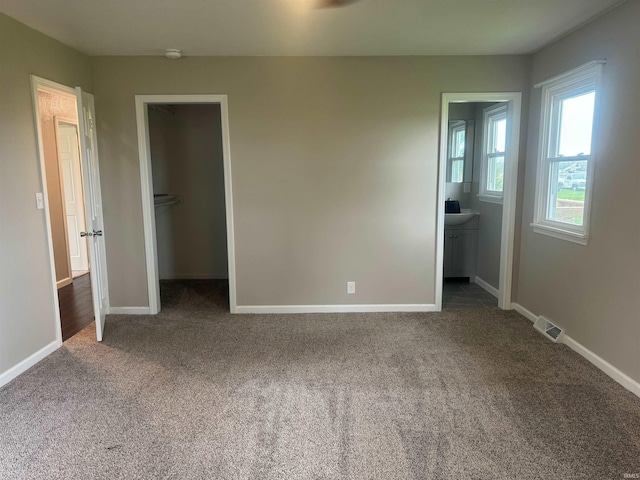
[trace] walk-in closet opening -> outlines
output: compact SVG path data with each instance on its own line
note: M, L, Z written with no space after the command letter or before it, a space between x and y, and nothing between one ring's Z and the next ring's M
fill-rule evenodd
M181 302L183 308L186 303L197 309L220 308L220 304L228 306L228 260L221 105L217 103L193 104L152 103L147 105L149 145L156 235L157 269L160 288L160 302L163 309Z

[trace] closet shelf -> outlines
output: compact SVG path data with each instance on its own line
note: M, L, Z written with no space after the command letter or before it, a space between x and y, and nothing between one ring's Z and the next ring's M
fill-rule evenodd
M164 194L154 194L154 205L156 208L162 206L167 206L181 203L181 199L176 195Z

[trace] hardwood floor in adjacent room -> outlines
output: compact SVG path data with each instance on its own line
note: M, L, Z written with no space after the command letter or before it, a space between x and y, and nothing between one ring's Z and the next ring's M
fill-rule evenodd
M74 279L73 283L58 290L63 340L64 341L70 338L91 323L94 319L90 274L88 273Z

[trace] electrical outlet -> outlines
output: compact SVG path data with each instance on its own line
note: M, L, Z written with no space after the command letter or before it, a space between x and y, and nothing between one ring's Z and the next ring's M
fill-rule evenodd
M37 209L41 210L44 209L44 203L43 194L41 193L36 193L36 205Z
M353 281L348 281L347 284L347 294L355 294L356 290L355 282Z

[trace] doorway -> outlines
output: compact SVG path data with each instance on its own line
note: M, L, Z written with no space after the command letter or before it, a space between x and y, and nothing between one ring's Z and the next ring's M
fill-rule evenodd
M228 293L230 312L235 313L235 267L230 159L229 154L227 99L225 95L137 95L136 102L143 202L143 212L149 300L149 313L156 314L162 309L161 290L168 296L175 295L175 288L190 288L195 291L204 288L219 289L222 281Z
M485 307L495 305L502 309L511 309L512 278L521 104L521 93L517 92L498 93L443 94L442 106L439 178L437 252L436 302L439 310L444 306Z
M36 194L38 208L44 209L45 213L50 258L57 338L60 344L70 338L95 320L97 339L101 342L108 301L102 215L93 98L90 94L42 78L31 76L35 126L37 134L43 192Z
M88 257L87 237L82 235L86 230L84 198L84 190L80 150L79 126L77 120L77 108L74 97L73 108L69 113L76 112L75 118L58 116L54 117L55 139L57 146L57 166L60 177L60 187L65 220L68 263L71 273L71 283L58 289L58 297L60 309L62 340L65 341L89 325L94 319L90 274L90 265ZM49 204L57 199L52 198L52 189L48 189ZM54 248L57 242L54 237ZM55 251L61 250L55 247Z

